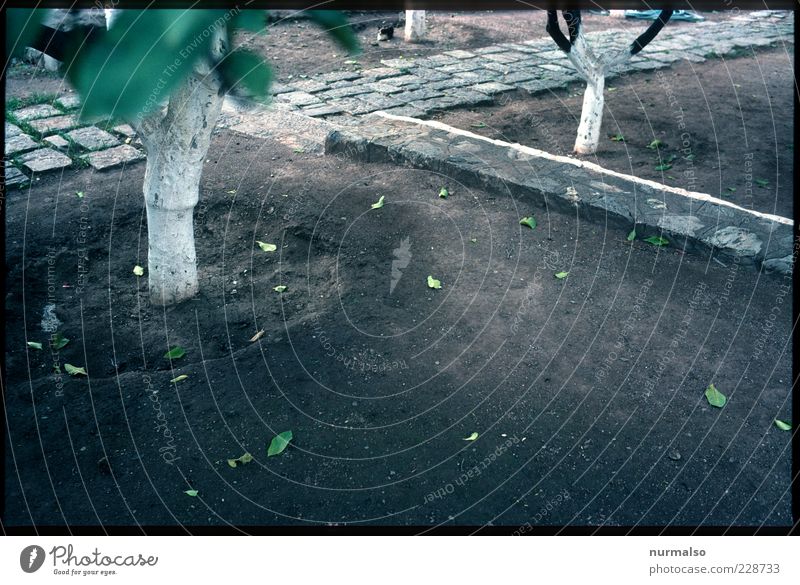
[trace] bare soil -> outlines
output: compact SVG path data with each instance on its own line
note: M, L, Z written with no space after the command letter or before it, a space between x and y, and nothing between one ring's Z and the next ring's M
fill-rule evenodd
M726 199L747 208L793 218L794 98L795 87L791 81L794 62L792 55L778 49L759 49L750 55L732 59L711 59L699 64L685 63L655 72L638 72L610 80L607 85L601 143L595 156L582 157L613 170ZM498 105L478 109L449 111L435 116L442 122L489 137L518 143L562 155L571 154L581 113L583 86L577 83L565 90L532 96L517 94L500 97ZM661 144L656 148L648 148L657 140Z
M131 273L135 264L146 266L146 228L141 191L144 164L101 174L87 170L43 177L29 190L10 192L6 202L6 262L4 403L7 415L4 525L299 525L392 524L421 530L444 525L667 525L790 525L791 434L774 428L774 418L791 419L791 314L785 279L639 242L629 243L616 231L536 208L507 194L470 189L437 174L380 164L360 165L296 151L224 130L212 143L195 220L202 292L195 299L163 310L148 303L145 280ZM68 344L58 353L50 350L40 324L46 303L53 302ZM283 455L267 457L266 448L274 434L291 429L295 437ZM722 410L709 405L703 393L712 381L729 399ZM225 461L247 452L256 460L233 469ZM64 375L64 363L85 367L89 377ZM177 344L187 355L171 362L162 355ZM278 243L275 254L261 252L254 240ZM518 218L535 214L537 229L520 226ZM441 290L427 288L427 275L441 280ZM387 200L380 210L369 208L383 194ZM450 189L449 199L437 197L441 185ZM25 346L28 341L43 342L43 351Z

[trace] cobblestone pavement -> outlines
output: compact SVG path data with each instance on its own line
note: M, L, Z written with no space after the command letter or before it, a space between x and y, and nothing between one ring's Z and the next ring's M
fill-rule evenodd
M421 58L384 60L381 68L325 73L289 84L274 86L272 108L291 111L310 117L325 118L332 123L347 124L356 120L362 115L381 110L394 114L423 118L435 111L492 104L499 94L518 90L534 94L560 89L579 79L566 57L548 37L538 40L494 45L468 51L456 50ZM129 125L103 127L81 124L75 112L80 105L76 95L58 98L53 104L33 105L10 112L6 128L6 185L26 184L34 173L58 170L72 166L102 170L145 158ZM723 22L703 22L678 29L667 26L655 40L615 74L662 68L681 61L701 62L712 57L738 55L744 49L793 41L794 29L791 12L785 11L743 12ZM595 52L604 52L630 43L634 39L629 31L607 30L586 35ZM238 112L236 117L260 115L257 108L249 113ZM220 125L229 125L223 116Z

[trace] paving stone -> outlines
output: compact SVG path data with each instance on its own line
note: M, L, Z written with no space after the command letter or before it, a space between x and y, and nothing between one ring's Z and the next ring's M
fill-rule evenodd
M543 74L541 71L529 70L513 72L501 77L501 83L514 84L541 78Z
M471 84L472 82L466 79L458 77L452 77L450 79L438 82L431 83L426 86L432 89L445 89L457 87L465 87Z
M540 79L527 82L518 83L518 87L527 91L532 95L545 92L548 92L555 87L559 86L545 79Z
M135 137L136 133L135 129L128 124L121 124L115 126L111 128L111 131L129 138Z
M414 118L421 118L427 116L427 111L423 108L418 107L410 105L385 110L386 113L389 113L394 115L411 117Z
M440 67L440 71L448 73L454 73L465 72L475 70L481 68L481 62L478 58L466 61L460 62L451 65L447 65Z
M13 124L6 122L5 125L5 137L17 136L22 134L22 130L17 126Z
M320 103L320 99L314 95L309 93L296 91L282 94L276 98L296 106L302 106Z
M114 146L119 144L119 140L110 133L93 126L74 130L66 134L67 138L85 150L98 150Z
M5 179L5 183L6 187L23 184L28 182L28 177L18 169L11 165L6 165L4 171Z
M126 163L137 161L145 158L143 153L131 146L123 144L109 149L91 152L85 158L95 170L103 170L117 166Z
M495 53L501 53L505 51L505 48L498 46L490 46L486 47L478 48L471 51L478 55L483 55Z
M375 93L377 94L372 94L362 95L357 98L371 105L382 110L406 105L410 100L401 98L403 94L392 96L387 96Z
M7 137L5 144L5 155L12 155L34 149L38 147L38 144L31 137L26 134L20 134L15 136Z
M57 148L61 150L69 148L69 142L59 135L53 135L48 137L43 140L53 147Z
M537 63L536 66L549 71L558 72L565 72L570 70L565 67L558 65L550 63Z
M403 74L399 68L389 67L381 67L379 68L369 69L362 72L362 78L366 80L379 80L399 76Z
M452 57L445 55L435 55L430 57L425 58L420 64L429 67L438 67L451 64L457 63L459 60L454 57Z
M73 115L64 115L53 117L33 120L28 123L35 131L41 134L49 134L72 129L80 125L78 118Z
M426 81L439 81L444 80L449 78L449 75L438 71L437 70L424 67L416 67L409 70L409 74L414 75Z
M319 107L315 106L301 109L302 114L312 117L321 117L343 113L343 109L335 104L327 104Z
M72 163L71 159L65 155L55 150L48 148L44 148L22 155L18 160L29 170L33 172L44 172L58 170L70 166Z
M406 103L416 101L417 101L430 99L445 95L443 91L430 88L423 88L418 90L400 93L393 96L395 98L402 100Z
M275 83L270 86L270 92L274 95L279 95L284 93L288 93L294 91L294 90L290 85L286 84Z
M497 82L489 82L471 86L471 89L489 95L494 95L511 91L517 89L513 86Z
M363 85L353 85L351 84L347 86L329 90L315 95L319 98L325 100L337 99L360 94L368 93L372 91L369 86Z
M28 121L36 119L59 115L61 112L50 104L40 104L37 105L26 107L13 112L13 116L20 121Z
M391 80L390 79L384 82L377 82L367 86L373 91L385 94L391 94L399 92L404 91L404 87L391 84Z
M447 91L445 95L455 98L463 107L485 105L491 105L495 100L486 94L468 89L454 88Z
M474 71L462 72L454 74L456 77L470 81L472 83L484 83L494 81L499 77L496 71L476 70Z
M404 69L409 68L416 65L416 59L411 59L398 58L394 59L382 59L381 64L387 67L391 68Z
M420 85L426 81L421 78L414 75L406 74L401 76L392 78L391 83L398 86L406 86L411 84L415 84Z
M297 91L301 91L309 93L314 93L328 89L328 84L316 80L310 79L290 84L290 87Z
M61 108L67 110L75 109L80 106L81 102L80 97L75 93L62 96L55 100L55 104Z
M318 77L319 80L325 82L330 83L338 81L344 81L356 79L360 77L360 73L354 72L344 71L339 72L333 72L324 74Z
M504 64L516 62L521 59L514 57L507 53L497 53L495 54L488 54L484 56L485 59L499 63Z
M455 50L451 51L447 51L443 54L449 56L459 59L459 60L464 59L470 59L476 56L475 53L463 50Z
M350 98L344 98L336 101L331 104L341 108L342 111L354 115L359 115L379 110L381 108L358 99L354 97Z

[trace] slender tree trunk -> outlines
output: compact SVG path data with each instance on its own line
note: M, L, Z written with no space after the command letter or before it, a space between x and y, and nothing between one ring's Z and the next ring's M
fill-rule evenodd
M604 104L604 72L598 72L593 78L588 80L584 95L581 118L573 151L578 154L592 154L596 152L599 144Z
M405 10L405 41L417 41L422 39L425 37L426 29L426 11L422 10Z
M189 76L182 86L171 95L166 116L156 124L141 124L141 133L147 154L147 163L143 187L148 221L148 277L151 302L158 305L169 305L191 298L199 289L197 274L193 224L193 212L199 198L199 188L203 164L210 145L211 135L219 114L223 100L220 81L214 73L202 77L196 73Z

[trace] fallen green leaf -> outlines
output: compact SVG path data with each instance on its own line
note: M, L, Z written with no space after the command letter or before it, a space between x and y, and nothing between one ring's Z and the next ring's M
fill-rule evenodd
M77 190L76 195L78 198L82 198L84 197L84 193L82 191L78 191Z
M652 237L645 238L644 241L653 245L658 246L665 246L669 244L669 241L665 238L658 236L650 236Z
M197 490L192 489L184 491L185 494L192 497L196 497L197 496L199 492Z
M140 277L144 275L144 270L142 266L137 265L133 267L133 272L136 276Z
M230 467L236 468L239 463L246 464L252 461L254 459L250 453L245 453L238 458L234 459L228 459L227 462Z
M613 92L617 91L617 88L615 87L608 87L607 90L609 92Z
M617 142L624 142L625 140L624 136L620 134L616 134L611 136L610 137L611 140Z
M477 238L471 238L470 241L472 243L477 243Z
M436 289L442 289L440 280L438 280L429 275L427 278L427 285L429 288Z
M636 239L637 235L635 228L627 235L627 241L633 241Z
M379 209L383 207L384 205L385 196L382 195L377 202L371 205L372 210L373 209Z
M259 241L256 241L257 244L261 249L262 250L266 252L274 252L277 250L277 246L274 244L267 243Z
M29 341L27 344L30 347L34 349L41 350L42 350L42 343Z
M735 192L736 192L736 188L732 187L727 187L726 190L732 193Z
M653 150L657 149L663 145L662 141L655 139L649 144L646 148Z
M305 153L305 149L303 148L296 148L292 150L294 151L292 152L297 153Z
M655 166L654 170L659 171L664 171L668 170L672 168L672 165L669 163L664 163L656 166Z
M726 404L727 400L726 396L721 393L712 382L705 391L705 395L709 404L713 406L718 408L722 408Z
M188 378L188 375L184 374L182 374L170 380L170 383L176 383L184 380Z
M185 350L179 346L175 346L168 351L164 354L164 358L169 359L179 359L185 355Z
M293 438L293 434L291 430L280 433L271 440L268 450L268 456L272 456L277 455L283 452Z
M281 293L287 290L287 286L283 285L278 285L273 288L273 290L279 293Z
M765 179L755 179L755 183L759 186L764 188L768 186L769 185L769 181Z
M565 271L561 271L563 272L559 272L554 275L556 279L563 279L567 277L569 273Z
M791 424L775 418L774 422L775 426L781 430L786 431L790 431L791 429Z
M61 332L57 332L53 337L51 341L52 347L56 350L60 350L64 348L68 344L70 340L64 337Z
M530 217L525 217L520 220L519 223L528 227L532 229L533 229L537 226L537 222L533 216L528 216Z
M444 187L442 187L438 195L441 198L447 198L449 194L448 190Z
M475 432L473 432L470 436L463 439L465 441L474 441L479 437L479 433Z
M471 127L478 128L485 128L487 125L483 122L478 122L476 123L470 124Z
M64 368L67 374L74 376L81 375L87 376L87 373L83 367L77 367L67 363L65 363Z

